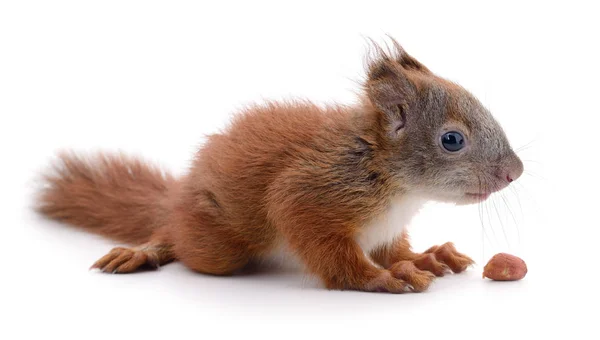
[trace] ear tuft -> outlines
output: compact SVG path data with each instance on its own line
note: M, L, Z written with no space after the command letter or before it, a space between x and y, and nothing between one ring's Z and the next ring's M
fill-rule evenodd
M392 44L382 47L369 38L370 48L367 57L367 80L365 84L365 90L370 100L376 109L381 114L380 119L388 131L390 136L398 136L406 124L406 108L411 106L417 95L418 87L418 77L414 72L425 73L431 73L428 69L405 51L397 41L390 37Z
M366 64L369 77L374 76L370 79L380 78L383 73L382 71L388 71L391 65L395 64L406 70L416 71L431 74L430 70L416 59L407 53L404 49L395 39L388 35L391 45L385 44L383 47L376 43L373 39L369 38L369 51L368 49ZM386 69L382 67L389 67Z
M419 71L425 73L431 73L427 67L426 67L416 59L407 53L399 43L393 38L388 36L390 39L394 47L395 59L404 69L411 70Z

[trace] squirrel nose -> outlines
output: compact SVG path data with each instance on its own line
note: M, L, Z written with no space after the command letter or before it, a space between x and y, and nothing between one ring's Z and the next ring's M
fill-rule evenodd
M497 176L500 180L510 183L518 179L522 175L523 171L523 163L519 158L515 156L506 166L498 171Z

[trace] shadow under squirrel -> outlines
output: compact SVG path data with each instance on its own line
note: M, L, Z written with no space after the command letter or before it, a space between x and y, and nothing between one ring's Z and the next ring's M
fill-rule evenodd
M319 277L327 288L396 293L425 290L436 276L464 271L474 261L457 251L451 243L433 247L423 253L412 252L404 227L424 202L432 200L466 204L480 202L518 178L523 173L523 164L513 151L502 129L485 107L465 89L434 74L392 39L392 47L385 49L375 45L368 61L367 76L358 105L319 107L306 101L272 102L247 109L233 119L225 132L211 135L197 153L187 174L176 178L138 159L118 154L98 154L86 157L69 152L61 153L52 170L44 174L44 186L39 193L36 209L44 215L133 246L129 248L117 247L92 266L108 273L130 273L144 266L158 266L177 260L197 272L216 275L232 275L252 263L263 261L279 251L287 252L303 265L306 271Z

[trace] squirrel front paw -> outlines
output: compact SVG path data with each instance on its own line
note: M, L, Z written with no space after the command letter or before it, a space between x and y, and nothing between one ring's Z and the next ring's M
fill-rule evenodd
M407 282L412 286L411 290L415 292L421 292L427 290L431 283L436 277L433 273L423 270L419 269L413 262L409 261L399 261L392 265L389 269L393 276L401 279Z
M407 282L399 278L394 276L390 270L381 270L379 275L372 279L363 287L359 289L364 291L373 292L401 293L410 292L413 287Z
M409 261L400 261L391 266L388 270L382 270L380 274L369 282L366 286L364 290L368 291L377 292L401 293L410 292L421 292L427 289L436 276L430 272L421 270L415 266L413 262Z
M444 276L444 274L450 272L459 273L467 269L468 266L474 264L474 261L469 257L457 251L453 244L450 241L440 246L434 246L430 248L422 254L419 255L413 262L417 268L428 271L438 276Z

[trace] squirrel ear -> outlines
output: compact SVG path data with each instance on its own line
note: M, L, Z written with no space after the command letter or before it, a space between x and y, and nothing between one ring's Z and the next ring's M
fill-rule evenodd
M404 126L406 122L405 112L407 107L416 96L416 86L400 67L388 61L381 60L377 63L371 64L369 68L368 79L365 87L368 97L375 108L381 115L384 125L389 128L390 132L394 135L398 133Z
M416 97L417 91L417 84L414 79L418 77L415 73L431 74L431 72L421 63L404 51L404 49L393 39L391 39L393 47L384 49L372 42L372 49L367 62L367 79L365 88L369 98L377 110L381 113L386 124L394 134L400 131L406 122L405 110Z

